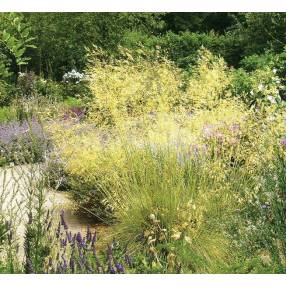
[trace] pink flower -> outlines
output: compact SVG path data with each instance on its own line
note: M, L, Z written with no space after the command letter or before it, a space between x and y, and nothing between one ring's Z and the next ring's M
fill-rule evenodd
M281 141L282 148L285 149L286 149L286 138L283 138Z

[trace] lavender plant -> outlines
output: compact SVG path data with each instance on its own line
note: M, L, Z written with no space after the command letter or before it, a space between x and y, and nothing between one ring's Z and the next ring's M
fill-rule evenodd
M3 161L7 163L21 164L26 163L33 163L43 161L45 156L46 151L50 148L50 142L47 137L43 130L42 125L35 118L22 122L16 121L4 124L0 124L0 153Z
M50 255L46 258L45 269L45 273L54 273L67 274L80 273L115 274L125 273L127 268L131 271L132 265L130 262L130 258L119 246L114 240L109 245L108 243L106 253L98 244L98 235L95 229L94 233L88 226L85 232L72 233L69 229L69 227L65 220L64 211L62 211L60 215L60 221L54 230L53 241L53 248Z

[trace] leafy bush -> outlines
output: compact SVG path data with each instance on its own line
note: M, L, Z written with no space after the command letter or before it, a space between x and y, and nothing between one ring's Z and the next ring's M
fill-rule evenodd
M184 105L188 108L188 107L199 108L207 108L209 109L216 106L220 100L224 98L229 96L228 91L227 90L231 80L229 71L223 59L213 56L209 51L202 49L199 54L199 58L197 64L197 66L193 69L192 74L187 84L187 86Z
M60 101L64 99L65 95L64 87L59 83L51 80L42 78L40 76L35 83L35 89L38 95L41 96L50 98L56 100Z
M267 66L262 69L257 69L249 73L241 69L236 70L233 72L232 89L232 93L238 97L242 99L250 106L263 109L264 107L271 106L283 105L282 99L280 95L280 90L284 90L285 88L281 82L281 79L277 76L275 68L271 69L271 68Z
M273 54L269 52L266 52L266 53L259 55L256 54L249 56L246 57L241 60L240 65L242 68L249 72L259 69L264 69L268 67L273 69L273 68L277 67L279 57L277 54Z
M3 106L8 106L16 96L17 95L17 91L16 88L9 84L4 81L0 80L0 108Z
M0 54L4 54L4 62L5 63L1 62L0 73L1 78L9 79L12 76L17 78L17 74L22 66L26 66L29 62L30 58L26 56L27 49L36 48L31 42L35 39L30 35L31 29L29 24L24 22L23 15L15 13L1 14L1 21L3 21L1 29L3 29L0 34L0 43L1 41Z

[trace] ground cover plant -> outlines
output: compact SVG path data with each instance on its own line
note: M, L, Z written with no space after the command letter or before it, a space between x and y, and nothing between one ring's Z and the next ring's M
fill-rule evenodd
M285 29L284 14L276 13L182 13L113 13L109 15L88 13L75 13L69 18L67 14L1 13L0 38L0 273L59 273L63 274L86 273L286 273L285 208L286 125L285 98L285 46L281 41ZM56 201L50 206L47 199L51 193L62 194L72 202L74 212L79 219L87 218L97 227L85 226L84 230L76 230L66 220L66 210L59 210ZM85 33L68 32L70 28L83 26ZM49 39L61 44L54 49ZM262 28L265 22L269 27L268 34ZM103 234L96 230L101 227L107 229Z

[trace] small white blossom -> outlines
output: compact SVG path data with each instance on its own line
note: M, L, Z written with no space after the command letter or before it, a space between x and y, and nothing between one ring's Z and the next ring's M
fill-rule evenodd
M274 96L270 95L266 97L268 98L267 99L273 104L277 103L276 102L276 100Z
M63 75L63 82L67 82L65 83L71 82L75 82L77 84L85 78L85 75L82 73L78 72L74 69L70 72L68 72Z
M265 90L264 89L264 85L263 84L259 84L258 86L258 90L261 91Z
M272 70L274 74L276 74L277 70L276 68L272 68L274 69Z

